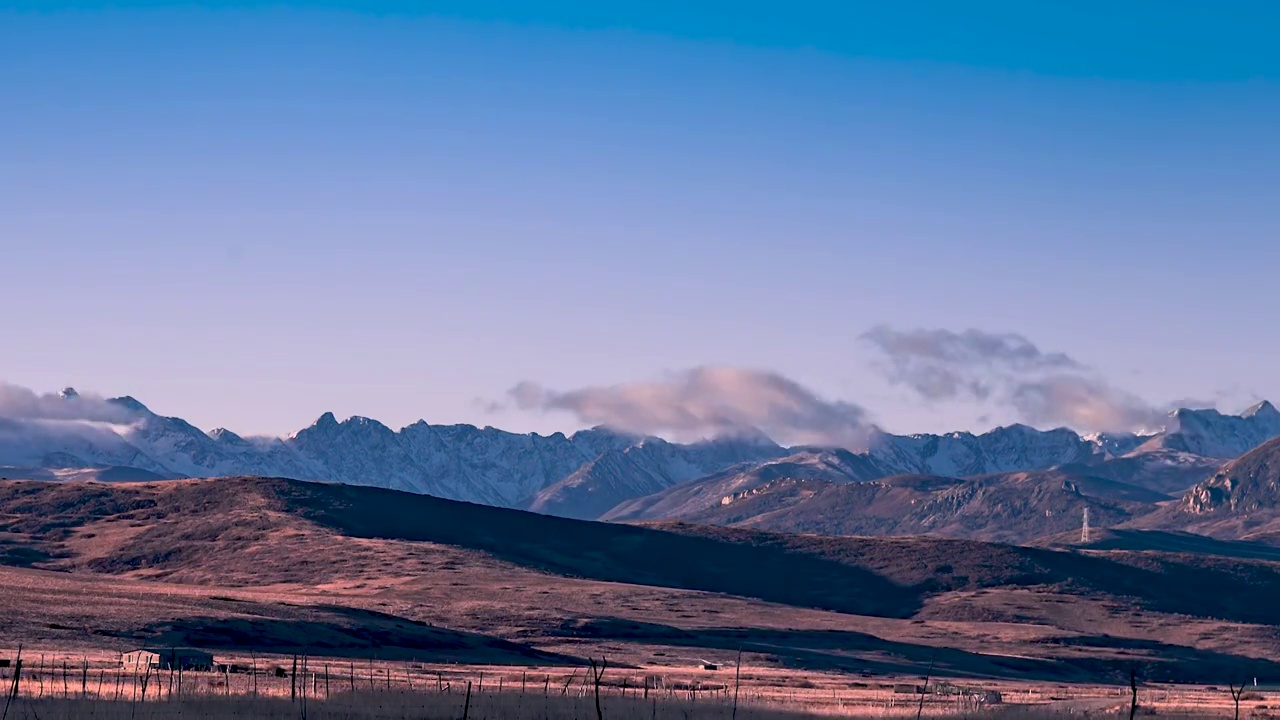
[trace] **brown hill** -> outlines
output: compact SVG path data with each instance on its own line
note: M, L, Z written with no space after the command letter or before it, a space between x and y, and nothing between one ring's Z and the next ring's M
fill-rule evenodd
M1280 618L1269 599L1280 593L1280 563L1152 552L1076 553L953 539L819 537L683 524L643 527L576 521L371 488L277 480L236 478L142 484L0 482L0 537L5 539L5 562L24 569L0 568L8 605L2 627L9 637L112 644L155 638L181 643L286 648L317 638L338 653L378 652L380 656L487 659L494 662L546 662L587 652L580 642L607 643L610 653L657 658L676 646L729 654L741 645L790 666L921 673L934 656L946 673L1063 679L1112 677L1135 661L1153 666L1152 677L1210 678L1231 668L1271 667L1256 659L1275 652ZM1227 630L1230 643L1207 641Z
M1257 542L1218 539L1199 534L1175 531L1143 530L1124 528L1092 529L1089 542L1082 542L1081 534L1077 529L1038 539L1030 544L1034 546L1062 549L1081 549L1110 551L1155 552L1171 554L1214 555L1230 558L1263 560L1280 562L1280 547Z
M374 488L273 479L236 478L124 485L26 482L0 482L0 527L24 566L225 585L324 584L360 579L375 562L382 573L412 572L410 551L428 550L460 561L483 556L542 572L614 582L725 593L790 605L885 617L910 617L935 593L998 587L1057 586L1116 597L1149 608L1216 617L1271 618L1271 607L1251 606L1246 598L1224 603L1189 589L1208 583L1220 588L1272 586L1280 593L1280 566L1260 562L1226 566L1220 558L1123 553L1098 556L972 541L931 538L816 537L683 524L646 527L579 521ZM352 542L353 538L395 541L393 546Z

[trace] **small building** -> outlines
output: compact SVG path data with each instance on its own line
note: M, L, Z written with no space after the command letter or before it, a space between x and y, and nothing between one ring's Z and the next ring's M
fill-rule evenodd
M974 699L980 703L989 704L1001 704L1003 701L1002 695L999 691L993 690L977 690L973 695Z
M153 648L140 648L121 655L121 665L123 669L182 670L208 671L214 669L214 659L211 653L192 648Z

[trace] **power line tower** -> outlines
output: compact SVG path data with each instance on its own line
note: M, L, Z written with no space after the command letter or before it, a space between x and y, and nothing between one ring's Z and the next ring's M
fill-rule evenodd
M1083 518L1081 538L1081 543L1086 544L1090 542L1090 530L1089 509L1086 507L1083 512Z

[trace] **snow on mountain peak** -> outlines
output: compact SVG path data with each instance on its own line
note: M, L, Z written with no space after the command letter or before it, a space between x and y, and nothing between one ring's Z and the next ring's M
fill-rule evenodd
M544 436L469 425L431 425L422 420L397 431L371 418L354 416L341 421L327 411L311 425L286 438L243 438L222 427L205 433L180 418L155 415L136 399L126 396L108 401L131 415L121 423L77 426L75 437L46 435L23 443L0 444L0 464L34 467L54 455L65 467L105 465L139 468L166 477L199 477L225 475L267 475L378 486L488 504L527 508L540 496L552 511L582 513L601 505L738 467L750 468L806 448L782 449L757 430L745 429L686 445L601 427ZM1280 411L1265 401L1234 417L1214 410L1180 410L1172 414L1168 429L1157 434L1105 433L1082 437L1064 427L1045 431L1018 423L979 434L963 431L941 434L894 435L875 428L868 449L853 451L812 448L813 457L851 469L859 478L904 473L960 477L1029 470L1129 456L1206 459L1236 457L1280 434ZM69 387L59 394L69 402L79 396Z
M72 387L68 386L59 390L58 397L64 400L73 400L80 397L79 393Z
M1275 422L1280 422L1280 413L1270 401L1264 400L1246 409L1242 414L1242 417L1249 418L1257 418Z
M106 401L123 408L134 414L150 414L150 410L143 404L131 396L124 396L109 399Z
M238 442L243 442L243 438L237 434L225 428L220 427L208 432L209 437L216 441L221 442L233 443Z
M1240 456L1272 438L1280 436L1280 413L1268 402L1264 401L1250 408L1240 415L1226 415L1214 409L1180 409L1172 413L1170 423L1164 432L1138 448L1139 452L1165 448L1210 457L1226 459Z

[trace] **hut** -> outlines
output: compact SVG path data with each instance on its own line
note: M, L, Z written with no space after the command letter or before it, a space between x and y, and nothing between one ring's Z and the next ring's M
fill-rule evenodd
M156 648L142 648L121 654L121 666L125 669L182 670L208 671L214 668L214 659L211 653L192 648Z

